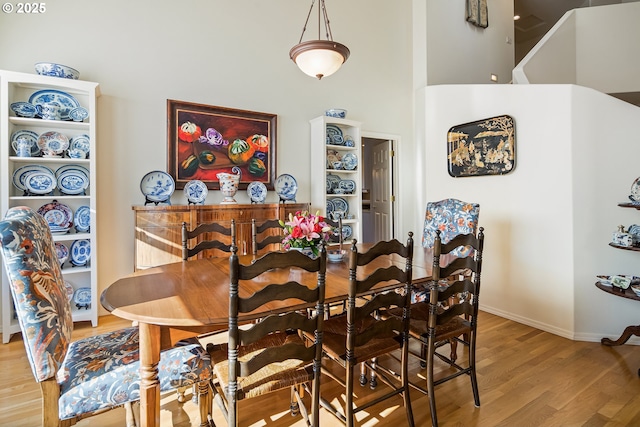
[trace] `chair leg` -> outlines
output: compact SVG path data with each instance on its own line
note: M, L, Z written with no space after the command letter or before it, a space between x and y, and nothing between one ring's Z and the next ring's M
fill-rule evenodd
M180 387L176 389L177 396L177 400L179 403L183 403L186 401L185 394L187 387Z
M376 372L377 358L372 358L370 362L371 363L370 376L369 385L371 390L374 390L377 386L377 374Z
M210 420L212 420L212 396L209 385L209 381L202 381L194 386L197 390L198 403L200 416L200 427L208 427L211 425Z
M300 411L300 409L297 398L296 397L297 389L296 391L296 386L291 386L290 403L290 410L291 416L295 416L294 417L298 415Z
M133 410L132 402L128 402L123 405L123 406L125 410L125 417L126 427L136 427L136 422Z
M428 394L430 410L432 422L432 427L436 427L438 426L434 388L433 378L434 358L431 350L427 362L427 394Z
M360 375L359 382L362 387L363 387L368 383L367 376L367 367L365 363L361 361L360 368Z

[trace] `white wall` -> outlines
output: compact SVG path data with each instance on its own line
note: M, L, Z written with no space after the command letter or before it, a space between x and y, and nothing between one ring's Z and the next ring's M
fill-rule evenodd
M485 28L476 27L465 20L466 1L428 0L426 8L426 53L426 79L428 85L443 84L491 83L491 74L498 75L498 83L510 83L514 63L515 51L513 42L514 36L513 16L514 12L513 0L488 0L488 18L489 26Z
M593 88L605 93L613 94L640 91L640 82L637 71L640 67L640 50L637 45L640 38L640 26L636 25L640 17L640 1L627 3L575 9L566 13L513 70L513 83L572 83Z
M482 309L570 338L598 341L602 336L617 337L628 324L637 324L637 302L609 295L595 288L595 274L640 274L639 254L608 247L611 235L619 223L627 225L640 221L639 212L618 208L616 203L625 202L636 173L633 162L640 156L640 147L625 136L628 123L640 120L639 108L587 88L569 85L443 85L426 87L419 95L424 113L421 142L425 145L416 163L425 169L423 187L416 193L421 207L428 201L452 197L480 203L480 225L484 227L486 238L481 303ZM504 114L511 115L516 122L516 169L507 175L455 178L448 176L446 133L452 126Z

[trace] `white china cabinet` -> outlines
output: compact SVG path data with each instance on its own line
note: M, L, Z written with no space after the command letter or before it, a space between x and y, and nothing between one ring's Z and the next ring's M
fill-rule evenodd
M73 321L90 321L95 328L98 322L97 254L96 177L96 100L100 95L98 83L85 81L0 70L0 208L2 217L10 207L25 205L45 213L52 209L61 209L52 216L71 212L74 218L52 229L58 255L62 261L68 250L68 258L62 263L62 271L71 301ZM2 266L2 289L1 298L3 343L8 342L12 334L21 331L15 315L7 277ZM34 187L24 182L33 172L22 174L26 171L51 171L54 175L52 190L32 191ZM37 115L29 117L34 104L50 102L60 104L57 120L44 120ZM15 135L24 135L37 141L29 157L17 157ZM87 158L70 158L66 148L56 145L66 139L89 152ZM43 134L54 135L57 139L47 157L39 150L43 146L48 147ZM60 176L66 171L69 182ZM79 114L70 113L75 109ZM75 215L80 209L81 215Z
M327 218L336 219L338 215L343 217L343 235L346 242L354 238L362 242L362 162L361 123L351 120L323 116L310 120L311 132L311 203L312 211L320 210Z

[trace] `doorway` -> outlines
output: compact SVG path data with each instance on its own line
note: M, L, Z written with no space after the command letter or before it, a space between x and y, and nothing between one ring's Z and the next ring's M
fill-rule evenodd
M399 137L394 135L386 135L362 131L362 151L363 161L362 174L363 192L362 196L363 202L363 243L372 243L383 240L388 240L395 238L396 232L397 205L396 190L397 180L395 176L396 164L396 153Z

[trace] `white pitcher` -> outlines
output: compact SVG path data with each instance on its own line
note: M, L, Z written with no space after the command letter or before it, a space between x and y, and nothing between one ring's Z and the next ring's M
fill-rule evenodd
M225 197L221 203L222 204L236 204L237 202L233 197L237 192L241 176L241 171L239 167L235 166L232 169L233 174L227 173L219 173L216 175L219 180L220 190Z

